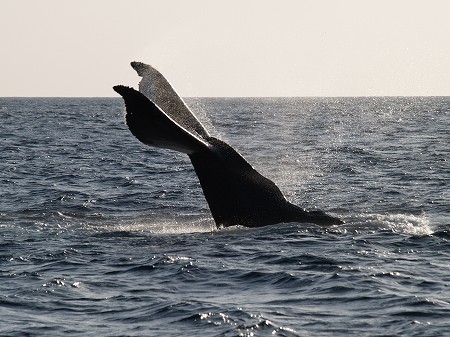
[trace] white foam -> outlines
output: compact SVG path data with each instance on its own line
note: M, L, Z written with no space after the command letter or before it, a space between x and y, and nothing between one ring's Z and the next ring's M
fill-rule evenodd
M165 220L139 220L128 223L112 224L105 225L100 227L96 227L97 230L108 232L136 232L160 234L177 234L211 232L217 230L215 223L208 218L198 218L200 219L181 220L181 221L173 219Z
M384 214L361 214L355 217L355 221L351 221L367 227L368 224L375 224L378 228L390 230L396 233L403 234L407 234L417 236L424 236L433 234L434 232L429 219L425 214L418 215L406 214L391 214L388 213Z

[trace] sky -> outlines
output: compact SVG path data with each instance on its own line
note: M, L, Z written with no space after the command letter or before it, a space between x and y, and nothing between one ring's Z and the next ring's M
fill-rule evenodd
M299 96L450 96L450 1L445 0L165 0L0 0L0 97L117 97L111 86L121 84L137 87L139 78L129 64L131 60L150 64L161 71L182 97L231 96Z

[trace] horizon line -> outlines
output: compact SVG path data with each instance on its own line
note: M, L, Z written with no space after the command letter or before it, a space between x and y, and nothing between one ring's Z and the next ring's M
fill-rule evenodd
M334 95L326 95L322 96L320 95L298 96L233 96L211 96L182 96L183 99L206 98L398 98L434 98L443 98L450 97L450 95L344 95L340 96ZM121 99L121 96L0 96L0 99L27 98L89 98L97 98L101 99L114 98Z

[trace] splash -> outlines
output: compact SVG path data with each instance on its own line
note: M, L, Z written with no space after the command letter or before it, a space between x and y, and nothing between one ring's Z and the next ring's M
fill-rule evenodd
M406 214L362 214L357 216L353 219L352 223L367 227L368 224L374 224L381 229L391 230L393 232L400 234L406 234L416 236L423 236L432 235L434 232L429 219L425 214L418 215Z
M173 223L167 222L169 223L148 224L150 223L141 223L126 225L122 225L116 226L116 230L120 231L143 232L147 232L157 234L184 234L189 233L210 232L215 230L215 226L212 226L208 224L194 223Z
M97 227L96 230L107 232L136 232L158 234L178 234L201 233L211 232L217 230L216 226L210 218L198 218L196 219L182 219L178 220L174 219L156 220L139 220L128 223L112 224Z

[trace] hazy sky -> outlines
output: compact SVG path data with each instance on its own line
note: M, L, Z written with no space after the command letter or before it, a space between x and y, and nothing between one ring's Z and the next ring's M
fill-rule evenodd
M135 60L151 64L162 72L182 96L321 96L450 95L450 0L374 0L270 0L178 0L127 0L0 0L0 96L116 96L111 87L116 84L124 84L136 87L139 79L128 63Z

